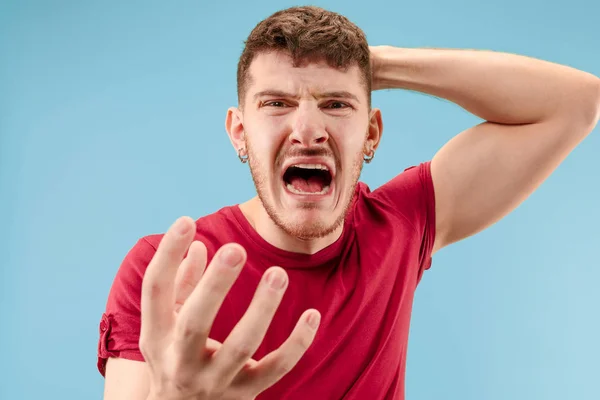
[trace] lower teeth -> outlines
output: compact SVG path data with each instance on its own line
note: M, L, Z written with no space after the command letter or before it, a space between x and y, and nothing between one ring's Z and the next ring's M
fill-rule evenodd
M323 195L329 192L330 186L328 186L330 185L324 186L322 190L318 192L306 192L299 190L294 187L289 183L286 186L289 191L295 194L308 195Z

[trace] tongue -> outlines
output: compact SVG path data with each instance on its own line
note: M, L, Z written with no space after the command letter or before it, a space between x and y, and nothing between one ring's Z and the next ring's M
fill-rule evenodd
M307 193L315 193L319 192L323 189L324 183L323 179L318 176L313 176L306 179L301 177L295 176L288 181L296 190L301 191Z

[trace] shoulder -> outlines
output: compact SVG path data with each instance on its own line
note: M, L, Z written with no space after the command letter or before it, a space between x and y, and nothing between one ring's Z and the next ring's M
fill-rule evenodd
M108 308L128 309L133 312L139 309L139 300L141 296L141 289L143 278L147 268L154 256L165 233L148 234L139 238L135 244L130 248L121 262L111 286L108 301ZM211 214L207 215L196 220L196 233L195 240L202 241L211 255L215 252L225 240L228 229L234 222L234 217L228 207Z
M130 249L124 259L117 273L128 281L136 280L140 281L148 265L154 256L166 232L161 232L140 237L137 241ZM234 231L237 222L231 207L225 207L215 212L202 217L196 220L196 231L195 240L203 242L210 251L215 247L224 244L226 237L230 236L230 231Z
M411 198L398 198L397 195L411 196L413 197L421 195L428 190L432 181L431 176L431 163L428 161L407 168L402 172L372 192L372 196L383 201L392 201L396 203L403 200L408 200Z
M385 214L405 219L413 225L420 225L419 221L433 212L435 200L431 176L430 161L409 167L378 188L372 191L365 183L359 183L357 190L357 207L367 210L372 213ZM414 226L419 230L420 226Z
M363 233L364 240L372 242L376 236L379 243L403 244L412 243L418 247L420 271L430 268L436 229L435 198L430 166L430 162L426 162L408 168L372 192L366 184L361 183L357 189L357 198L354 210L355 228ZM379 236L375 233L380 230Z

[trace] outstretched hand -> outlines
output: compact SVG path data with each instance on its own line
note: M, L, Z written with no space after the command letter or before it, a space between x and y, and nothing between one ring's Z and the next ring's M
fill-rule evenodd
M315 310L305 310L289 337L279 348L258 361L251 358L261 343L288 284L288 276L282 268L272 267L265 272L247 311L224 342L220 343L208 337L212 325L226 295L239 275L247 257L244 248L236 244L227 244L220 248L207 268L207 253L204 244L194 240L195 224L192 219L185 217L179 219L164 236L145 274L142 285L140 349L149 367L151 378L150 399L231 399L236 398L252 399L279 380L293 368L313 342L321 315Z

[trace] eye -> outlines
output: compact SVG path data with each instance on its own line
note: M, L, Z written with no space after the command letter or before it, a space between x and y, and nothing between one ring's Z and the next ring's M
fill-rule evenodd
M337 101L332 101L334 102L331 102L326 105L326 108L335 109L342 109L347 108L350 106L345 103Z
M284 102L280 101L267 101L262 103L262 105L266 107L272 107L279 108L284 107L286 106Z

